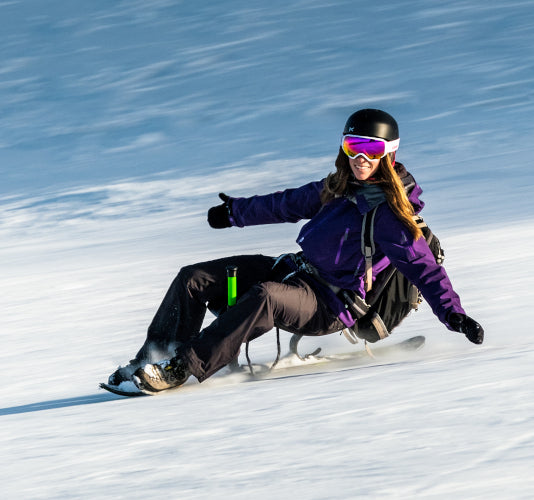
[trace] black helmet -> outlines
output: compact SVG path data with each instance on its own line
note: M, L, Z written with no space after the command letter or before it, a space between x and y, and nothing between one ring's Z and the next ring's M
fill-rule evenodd
M397 122L392 116L385 112L377 109L362 109L352 114L348 119L344 128L343 135L349 134L380 138L390 142L399 138L399 131Z

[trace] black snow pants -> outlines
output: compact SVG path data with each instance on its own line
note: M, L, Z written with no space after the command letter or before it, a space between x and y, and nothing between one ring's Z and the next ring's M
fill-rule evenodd
M275 326L293 333L308 335L324 335L344 329L343 324L320 298L306 280L297 274L281 282L292 271L286 263L280 263L273 269L275 258L261 255L240 255L196 264L184 267L172 283L148 330L146 341L136 356L137 360L156 361L168 355L171 350L178 346L177 354L187 363L190 372L201 382L229 363L238 355L242 343L252 340L271 330ZM227 287L226 268L230 264L238 267L237 288L237 303L227 311ZM215 320L205 328L201 330L207 309L219 314Z

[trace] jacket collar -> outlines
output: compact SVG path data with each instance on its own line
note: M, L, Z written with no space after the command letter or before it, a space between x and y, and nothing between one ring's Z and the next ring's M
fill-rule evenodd
M365 214L386 201L386 197L381 187L377 184L359 181L353 178L348 184L344 197L356 205L361 214Z

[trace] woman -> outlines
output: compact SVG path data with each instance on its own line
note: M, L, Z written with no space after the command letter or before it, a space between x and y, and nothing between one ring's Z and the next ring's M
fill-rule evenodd
M308 335L326 335L354 325L356 319L346 307L347 292L364 299L373 278L391 263L419 289L438 318L451 330L463 333L473 343L482 344L484 331L478 323L466 315L443 267L437 264L413 217L424 205L418 198L422 191L414 182L408 196L401 178L409 175L395 157L399 144L398 126L393 117L381 110L363 109L351 115L345 125L335 171L325 179L281 192L247 198L231 198L221 193L222 204L207 211L210 227L218 228L310 220L302 228L297 240L303 252L275 258L261 255L243 255L201 263L183 268L172 284L148 330L147 338L142 348L128 366L120 368L110 376L109 383L114 386L132 378L140 389L156 392L183 384L191 374L201 382L237 357L242 344L258 337L276 326L288 331ZM366 261L361 249L362 218L375 207L374 236L376 251L372 258L372 278L366 271ZM226 268L229 264L239 267L238 299L235 306L226 310L227 291ZM201 330L207 308L219 314L215 321ZM170 355L172 359L157 362Z

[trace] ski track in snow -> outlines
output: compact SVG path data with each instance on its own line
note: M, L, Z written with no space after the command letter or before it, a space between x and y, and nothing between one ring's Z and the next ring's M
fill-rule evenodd
M240 1L191 3L168 0L117 2L51 2L0 0L0 172L3 180L0 190L0 319L2 383L0 390L1 497L9 499L143 498L149 495L182 498L309 498L530 499L534 490L533 357L531 320L534 230L533 179L528 159L533 138L534 18L533 2L519 0L500 5L474 0L454 0L442 6L415 0L377 4L342 0L253 3ZM402 139L399 156L424 188L425 217L446 248L445 265L468 313L485 326L487 342L477 347L442 326L424 303L384 343L422 334L428 338L426 348L404 359L381 359L353 368L318 366L316 373L249 382L247 375L215 376L201 385L191 380L180 390L152 398L126 399L97 390L111 371L134 355L171 280L183 264L238 253L278 254L295 250L299 224L210 231L204 217L221 190L235 196L266 193L319 179L332 170L342 125L350 112L361 106L384 107L399 119ZM321 347L326 354L356 350L339 335L302 339L302 353ZM277 351L271 332L250 345L253 361L271 363ZM286 350L289 334L281 333Z

